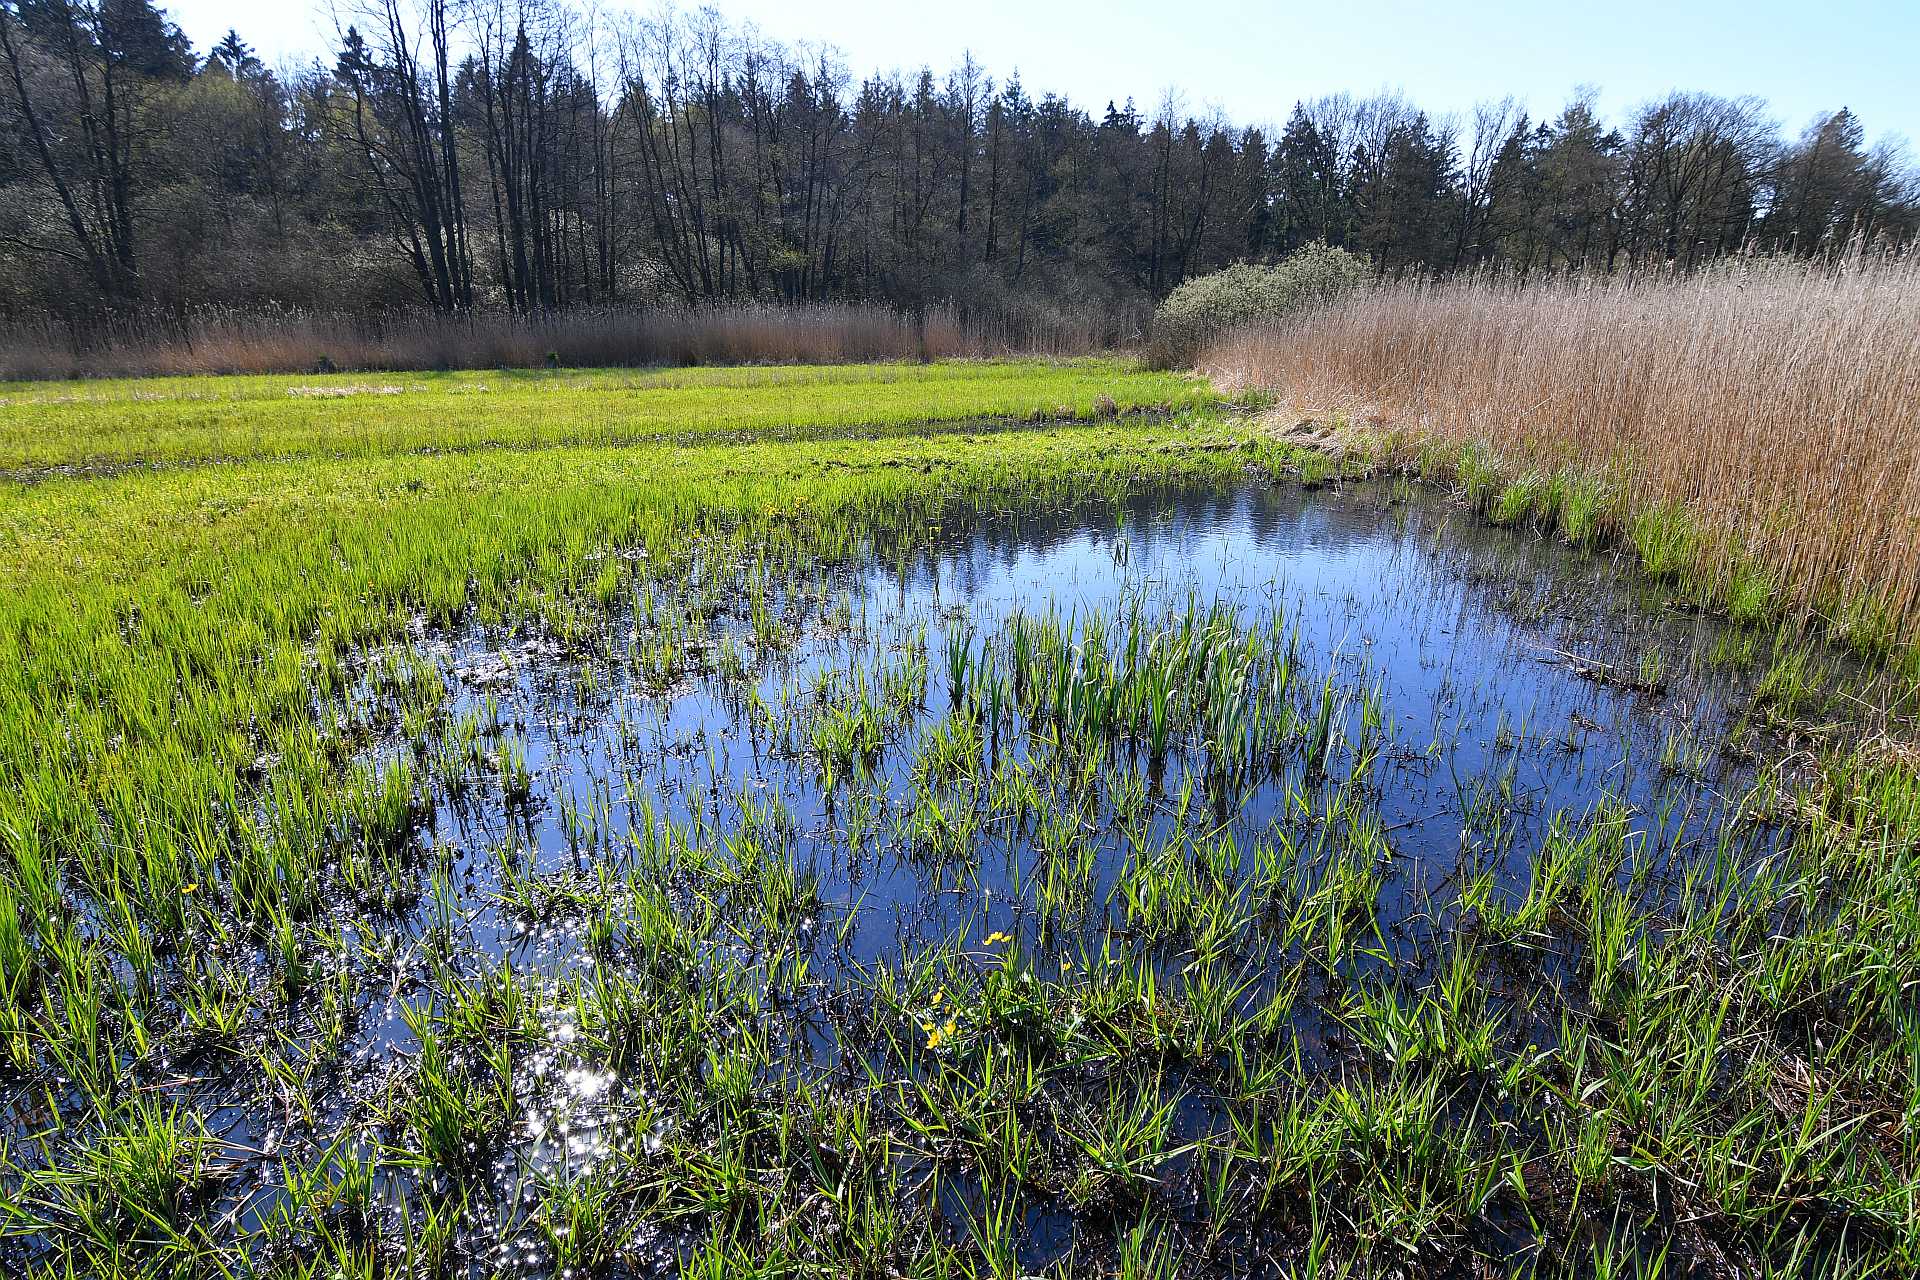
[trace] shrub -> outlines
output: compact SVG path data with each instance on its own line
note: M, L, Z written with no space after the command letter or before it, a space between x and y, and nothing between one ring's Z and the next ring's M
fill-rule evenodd
M1186 282L1171 292L1155 313L1149 343L1149 360L1155 367L1166 368L1190 364L1203 346L1235 329L1281 318L1326 303L1366 282L1369 270L1365 259L1321 242L1305 246L1275 266L1241 264Z

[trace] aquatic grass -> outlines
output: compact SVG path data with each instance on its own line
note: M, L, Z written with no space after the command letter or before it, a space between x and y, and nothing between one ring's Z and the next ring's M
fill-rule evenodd
M1110 1084L1104 1101L1092 1107L1078 1126L1069 1126L1083 1163L1070 1194L1077 1202L1134 1205L1154 1182L1154 1170L1191 1148L1173 1145L1169 1139L1173 1116L1181 1099L1154 1080L1130 1088L1116 1081Z
M1762 675L1754 693L1755 701L1766 715L1779 721L1793 723L1818 712L1824 701L1825 672L1809 646L1782 635L1776 641L1772 660Z
M71 1239L83 1255L103 1260L125 1256L171 1258L177 1266L199 1252L192 1238L195 1202L217 1175L212 1142L199 1118L151 1097L100 1108L98 1133L78 1150L74 1166L35 1172L28 1183L37 1190L25 1203L31 1227Z
M420 1048L412 1079L412 1093L404 1104L409 1128L420 1160L456 1182L474 1178L487 1168L517 1113L511 1045L502 1042L473 1050L474 1063L471 1067L454 1061L432 1010L408 1006L402 1013Z

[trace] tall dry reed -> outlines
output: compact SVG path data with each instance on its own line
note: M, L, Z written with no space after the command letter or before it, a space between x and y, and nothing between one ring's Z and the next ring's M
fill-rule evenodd
M1756 568L1770 577L1776 604L1907 642L1920 641L1920 258L1855 257L1816 265L1772 259L1735 261L1703 275L1635 279L1565 278L1533 283L1488 279L1382 287L1352 302L1220 341L1201 356L1201 368L1226 386L1264 388L1307 415L1341 414L1379 426L1402 461L1468 458L1508 480L1559 475L1602 480L1602 517L1623 534L1650 514L1677 517L1691 532L1686 554L1693 572L1721 587Z
M457 317L407 310L368 315L216 309L87 317L77 324L46 316L0 321L0 379L307 372L320 368L378 370L534 367L551 362L572 367L763 363L832 363L858 360L1085 354L1112 346L1117 332L1111 313L1026 307L982 314L944 305L929 308L923 320L885 306L851 303L803 305L729 305L690 309L586 308L533 317L488 313Z

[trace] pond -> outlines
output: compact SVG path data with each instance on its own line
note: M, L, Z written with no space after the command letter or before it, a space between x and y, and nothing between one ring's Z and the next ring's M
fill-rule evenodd
M1648 607L1649 596L1609 562L1531 537L1490 529L1434 499L1390 501L1380 488L1315 493L1280 486L1138 498L1118 510L1008 513L947 530L918 562L834 569L770 605L784 632L762 653L747 608L714 610L678 640L692 669L663 692L644 658L585 669L536 641L513 646L476 634L436 647L456 692L453 706L512 739L539 804L442 802L431 826L474 860L470 891L486 902L500 887L484 868L505 848L527 874L562 873L620 855L642 813L722 839L744 825L771 824L829 904L861 904L846 950L862 962L966 928L1021 925L1031 910L1032 833L986 828L971 901L955 904L916 852L914 821L928 739L954 712L951 647L963 643L970 669L995 660L1004 681L1019 630L1082 675L1090 636L1118 682L1133 674L1122 650L1256 643L1262 651L1235 694L1291 703L1293 729L1306 731L1331 687L1334 745L1317 777L1287 742L1229 780L1203 730L1171 735L1160 761L1147 758L1144 731L1103 730L1102 784L1137 774L1151 797L1147 824L1126 828L1108 808L1086 816L1097 902L1107 902L1132 837L1163 845L1174 836L1182 788L1193 789L1188 817L1250 853L1265 834L1325 815L1311 798L1353 788L1388 839L1383 921L1397 925L1424 891L1491 853L1502 871L1520 872L1555 818L1624 805L1636 834L1682 853L1718 836L1717 816L1753 777L1748 754L1723 751L1751 701L1751 677L1713 658L1723 627L1698 615ZM1006 700L1000 732L981 747L983 773L1032 767L1037 741L1048 748L1052 689ZM873 705L879 749L829 791L812 729L833 711ZM481 912L475 941L533 964L568 954L568 942L530 939ZM626 621L631 652L659 619ZM1176 673L1184 686L1207 659Z

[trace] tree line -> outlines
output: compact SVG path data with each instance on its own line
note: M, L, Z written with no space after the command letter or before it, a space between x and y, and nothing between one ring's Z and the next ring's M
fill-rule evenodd
M236 32L201 55L151 0L0 0L0 310L77 313L208 304L545 312L581 305L669 302L875 300L911 310L939 300L967 307L1138 306L1227 263L1275 259L1316 240L1364 255L1381 276L1477 269L1685 269L1752 247L1812 255L1858 240L1904 245L1920 225L1920 182L1895 146L1869 146L1861 120L1839 108L1786 137L1761 100L1676 92L1609 123L1584 93L1550 119L1533 120L1510 99L1434 117L1398 95L1334 95L1297 103L1278 134L1184 111L1172 95L1150 110L1110 103L1098 113L963 59L944 74L854 76L832 52L787 48L708 11L612 16L562 0L364 0L340 13L336 48L303 68L269 69Z

